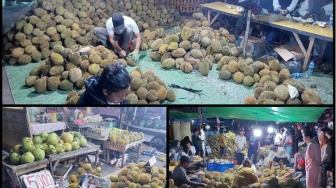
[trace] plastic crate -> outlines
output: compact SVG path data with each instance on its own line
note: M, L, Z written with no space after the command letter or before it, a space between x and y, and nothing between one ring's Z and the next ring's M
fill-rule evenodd
M177 5L181 2L178 0L170 0L170 3L174 5Z
M183 5L181 4L179 8L179 11L182 13L194 13L196 10L197 5Z
M216 171L223 172L224 172L229 169L234 167L234 163L228 164L217 164L217 162L215 167Z
M216 163L207 163L206 167L207 171L216 171Z

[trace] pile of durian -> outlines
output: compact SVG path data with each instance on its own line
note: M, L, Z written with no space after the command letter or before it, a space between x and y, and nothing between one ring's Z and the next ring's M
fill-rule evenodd
M144 133L140 132L131 132L129 131L125 130L118 134L113 133L112 135L111 133L109 138L112 143L118 143L122 145L125 145L134 142L144 139Z
M24 65L29 63L47 59L51 55L50 51L54 46L59 45L69 48L77 44L84 45L91 44L95 46L99 40L93 33L94 27L104 27L108 18L115 12L120 12L124 15L132 17L137 23L140 29L157 28L159 25L163 27L172 27L171 24L179 24L180 13L174 7L168 4L155 5L154 0L147 0L143 1L135 0L127 0L123 1L111 0L104 1L100 0L96 1L92 0L73 0L69 1L59 0L38 0L32 4L32 10L26 15L19 18L13 27L6 28L3 40L3 49L4 55L3 59L10 64Z
M67 91L75 88L79 90L83 89L85 80L91 76L102 72L103 68L111 64L114 64L118 62L122 62L124 66L130 65L135 67L136 63L131 59L133 58L120 59L115 55L113 51L108 49L101 45L96 47L90 46L83 46L75 45L70 48L65 48L60 45L55 45L52 50L50 57L42 64L32 69L29 75L25 80L25 85L28 87L34 87L37 93L43 93L47 90L52 91L58 90L56 89ZM87 52L83 54L79 53L80 50L86 48Z
M151 45L151 57L153 61L161 61L162 68L167 69L179 69L186 73L190 73L194 70L198 70L202 76L207 76L213 65L213 63L217 63L216 68L219 72L219 78L223 80L228 80L232 79L235 83L242 84L248 87L254 86L255 91L253 96L248 96L244 101L245 104L315 104L321 104L321 98L315 91L306 89L304 85L297 80L291 79L291 75L288 69L281 65L279 61L272 56L255 61L248 52L244 58L241 47L236 47L237 43L235 36L230 34L224 27L217 30L211 28L202 13L194 13L191 19L182 18L184 26L179 34L172 34L155 40ZM298 97L290 98L288 85L295 87L299 92Z
M164 168L152 167L151 172L146 171L146 168L144 168L145 162L141 162L138 164L132 163L127 166L127 167L122 169L120 173L117 175L112 175L111 174L110 179L112 183L110 187L111 188L160 188L164 188L167 183L166 182L166 169Z
M160 104L166 101L173 102L177 99L174 91L166 88L166 85L164 81L159 78L161 77L156 76L153 71L149 70L143 73L140 68L135 68L137 69L129 73L132 79L129 93L127 94L126 98L130 104ZM80 97L85 91L85 86L83 86L81 90L77 91L72 91L67 95L66 104L72 104L70 105L76 104Z
M79 182L82 177L85 173L88 173L99 177L103 177L102 170L103 169L99 166L94 169L90 163L85 163L83 162L78 164L81 166L77 169L76 173L73 174L68 176L67 179L67 180L69 184L68 188L69 187L77 188L79 184Z
M227 145L226 154L227 158L232 161L235 157L235 134L230 131L229 132L225 134L225 140ZM220 153L220 149L218 137L220 136L212 136L209 141L209 144L211 148L211 155L207 158L208 160L214 158L221 158Z
M276 177L280 177L289 171L285 168L286 169L275 168L273 167L271 168L257 168L257 171L261 173L261 176L257 179L259 179L259 183L255 183L243 188L283 188L287 187L296 188L302 188L305 186L300 182L296 181L291 178L284 180L280 180ZM201 181L206 184L207 184L206 188L228 188L232 187L233 181L236 174L236 170L241 166L237 165L232 168L227 170L223 173L219 172L207 172L201 176ZM178 188L174 184L173 179L169 179L169 188ZM179 187L182 188L188 187L187 185L183 185Z
M258 83L254 84L254 95L246 97L244 101L245 104L274 104L299 105L303 104L306 105L310 105L323 104L321 98L318 93L311 89L306 88L302 83L297 80L290 78L288 78L282 82L283 83L278 85L270 80L270 76L263 76L268 80ZM289 84L297 89L297 96L293 98L290 97L289 90ZM290 74L287 69L283 69L286 74Z

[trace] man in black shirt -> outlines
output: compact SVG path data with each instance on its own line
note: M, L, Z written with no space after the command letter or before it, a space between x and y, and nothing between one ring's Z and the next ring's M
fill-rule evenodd
M189 166L190 162L190 158L186 156L182 156L180 159L180 164L177 166L175 168L172 175L174 181L174 185L178 187L183 186L181 185L185 184L197 187L199 186L204 187L208 185L204 183L198 183L190 181L190 180L187 174L186 170Z
M249 140L248 156L248 158L252 159L253 158L253 164L256 164L257 162L257 156L258 152L260 149L260 139L253 135L249 136L251 137L247 137L249 138L248 142ZM252 156L253 153L253 157Z

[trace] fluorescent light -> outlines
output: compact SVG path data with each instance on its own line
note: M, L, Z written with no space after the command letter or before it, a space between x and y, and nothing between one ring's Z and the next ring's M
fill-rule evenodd
M259 137L262 135L262 131L260 129L256 129L253 131L254 135L254 136Z

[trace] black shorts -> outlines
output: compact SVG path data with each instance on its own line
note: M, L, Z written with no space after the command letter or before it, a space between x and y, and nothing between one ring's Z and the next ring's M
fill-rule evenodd
M277 163L281 162L279 161L282 160L283 164L289 164L289 162L287 158L282 158L274 157L273 161Z

